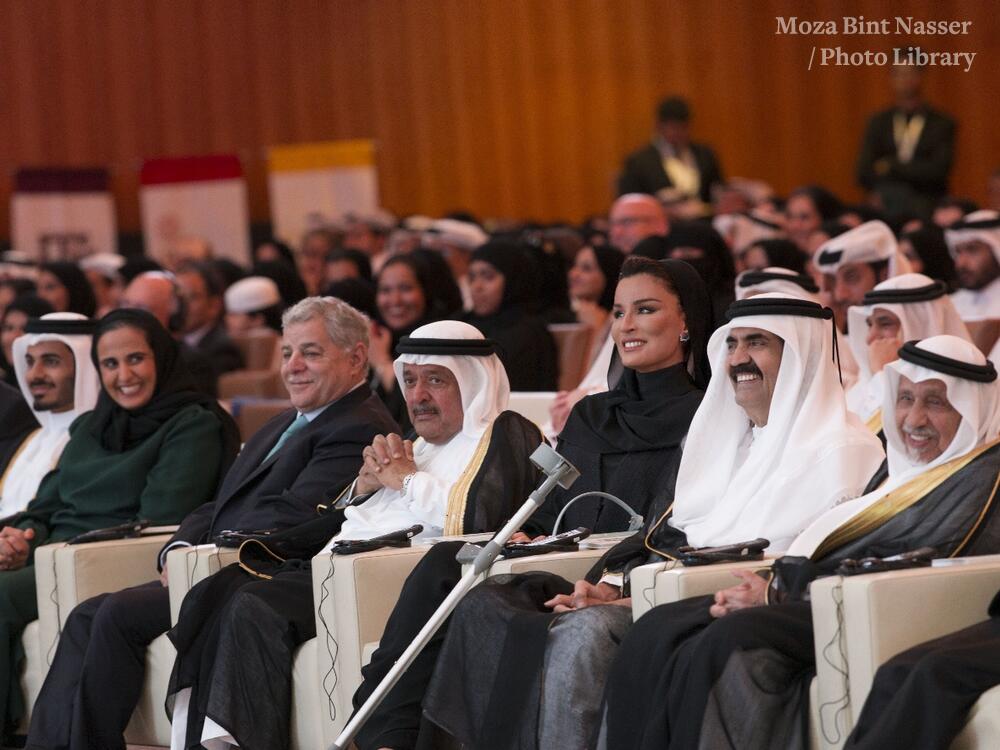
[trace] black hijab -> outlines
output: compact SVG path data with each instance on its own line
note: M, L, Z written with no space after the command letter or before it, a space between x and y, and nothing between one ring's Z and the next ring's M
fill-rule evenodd
M808 258L792 241L782 238L763 239L752 243L748 249L758 247L762 249L768 258L768 267L780 267L800 273L805 273L805 265Z
M434 320L452 317L462 311L463 303L461 292L448 264L439 251L425 248L417 248L407 256L412 260L417 277L428 295L429 314Z
M91 317L95 314L97 305L93 290L84 273L74 262L50 262L42 265L40 270L49 272L58 278L61 284L68 290L68 311Z
M618 279L625 256L621 251L612 246L597 246L587 246L594 254L598 266L605 279L605 285L600 298L596 303L602 308L609 311L613 308L615 291Z
M711 301L705 283L691 266L682 260L659 261L681 303L690 337L685 362L650 373L640 373L625 367L616 386L610 391L585 398L574 408L560 437L567 442L597 453L624 453L675 447L683 440L710 377L707 344L714 327Z
M933 279L943 281L953 288L955 278L954 263L947 246L944 236L944 231L935 225L930 224L904 234L901 238L909 241L924 265L923 274Z
M156 385L152 398L144 406L130 411L117 404L103 387L92 416L93 433L106 451L119 452L127 450L149 438L180 410L191 404L197 404L212 412L219 419L222 430L224 463L223 474L239 450L240 438L235 423L229 415L221 409L215 399L195 390L194 382L181 361L179 346L152 314L143 310L127 308L112 311L98 321L93 338L91 357L95 367L101 372L97 350L100 339L112 330L128 327L142 331L154 356L156 367Z
M492 240L477 248L471 255L470 262L483 261L494 267L504 278L504 290L498 313L515 308L526 310L538 300L540 277L537 261L521 243L501 240Z

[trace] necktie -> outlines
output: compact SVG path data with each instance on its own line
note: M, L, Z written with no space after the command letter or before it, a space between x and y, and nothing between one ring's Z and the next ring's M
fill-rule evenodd
M287 440L307 425L308 421L305 415L300 414L286 429L279 437L277 441L265 457L264 462L271 458L276 453L277 453Z

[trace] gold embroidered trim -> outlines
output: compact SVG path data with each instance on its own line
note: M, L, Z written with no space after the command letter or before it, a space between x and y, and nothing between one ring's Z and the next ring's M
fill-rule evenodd
M8 475L10 471L17 459L26 448L31 441L41 429L41 426L32 431L21 443L8 463L5 471L0 479L0 493L2 491Z
M872 433L877 435L883 429L883 421L881 408L872 415L866 423L866 426Z
M245 546L249 544L255 544L259 546L272 558L281 564L286 560L277 555L258 539L248 539L242 543L238 549L238 565L246 572L258 578L266 580L270 580L274 577L252 569L242 561L242 551Z
M912 506L978 457L1000 443L1000 440L996 440L919 475L904 485L895 489L832 532L817 548L812 555L813 560L820 559L830 552L874 530L895 516Z
M1000 485L1000 473L999 471L990 496L979 515L973 527L951 555L949 557L954 557L958 556L968 543L971 538L979 528L992 505Z
M464 517L467 506L469 490L484 461L491 439L493 422L488 429L484 432L468 465L453 486L449 494L444 527L444 536L464 534Z
M672 502L650 530L647 534L644 540L644 545L650 552L670 560L676 561L678 558L667 553L658 550L651 546L649 540L662 523L671 513L674 503Z

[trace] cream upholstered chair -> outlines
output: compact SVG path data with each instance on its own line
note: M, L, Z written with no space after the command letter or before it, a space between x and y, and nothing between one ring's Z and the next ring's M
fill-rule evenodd
M563 324L551 324L547 326L556 344L559 363L559 390L572 390L577 387L587 371L592 336L594 332L591 327L583 323L567 323Z
M316 661L322 690L314 694L325 704L320 709L323 725L323 741L331 744L345 725L353 709L351 698L361 683L361 668L368 663L381 638L388 617L396 603L406 578L431 546L418 543L408 548L388 548L355 555L318 555L312 562L314 594L317 611ZM605 550L607 547L571 553L561 553L496 561L489 571L490 575L541 570L556 573L572 580L582 577ZM474 535L464 538L476 542L484 541L490 535Z
M1000 555L968 558L933 567L847 577L834 576L814 582L811 588L817 655L818 701L840 715L835 725L825 708L821 715L825 748L840 748L853 727L870 690L877 669L896 654L924 642L985 620L989 603L1000 587ZM968 723L952 748L995 748L1000 731L1000 687L985 693L971 712ZM928 611L934 611L934 617L926 617Z
M837 750L843 746L869 691L877 668L897 653L918 644L985 619L987 606L1000 585L1000 556L965 559L958 565L847 577L831 576L819 579L810 586L817 674L810 687L810 747L816 750ZM733 584L732 569L761 567L766 561L690 568L663 562L640 567L632 571L633 611L637 618L654 606L709 593ZM1000 687L986 693L970 714L969 722L952 750L995 747L1000 727ZM919 616L930 608L938 614L933 618Z
M157 554L169 537L164 533L131 539L76 545L57 543L40 546L35 553L36 590L39 618L27 627L22 639L27 659L21 682L29 711L23 720L21 729L26 730L34 702L54 657L59 637L66 619L77 604L91 597L154 580L157 576Z
M516 412L541 428L550 420L549 411L557 393L544 391L534 392L521 391L511 393L508 404L508 410Z
M313 649L318 685L310 695L321 724L322 747L331 744L346 724L353 710L352 697L361 683L361 668L368 663L382 636L386 622L398 599L406 578L430 548L430 544L415 544L406 548L386 548L353 555L319 554L312 561L314 601L317 614L317 638L303 645ZM293 714L298 688L297 683L293 690Z
M255 330L232 337L234 344L240 349L244 362L244 370L276 370L281 358L276 354L280 346L281 335L268 329L263 330Z
M756 570L767 568L773 561L772 557L763 560L688 567L670 561L658 562L635 568L631 574L632 606L634 619L638 619L654 607L693 597L713 594L738 582L732 573L737 570ZM819 679L814 679L810 685L811 705L809 728L811 750L819 750L822 746L817 712L821 702L816 697L819 686ZM815 614L816 603L812 606Z
M125 739L130 744L156 746L169 746L171 738L171 725L164 708L168 686L174 663L176 652L168 637L164 634L155 639L147 649L144 683L140 699L125 733ZM195 584L211 575L236 559L236 550L218 548L213 545L174 548L168 553L166 563L169 581L171 623L176 624L181 604L185 595Z

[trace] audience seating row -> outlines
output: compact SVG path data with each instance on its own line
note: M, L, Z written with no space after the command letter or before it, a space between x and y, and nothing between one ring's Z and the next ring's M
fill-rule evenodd
M865 699L878 666L905 648L985 619L987 605L1000 585L1000 555L962 560L946 566L850 577L831 576L813 583L811 590L818 673L811 687L810 746L813 750L836 750L842 746ZM348 556L320 555L312 560L317 637L299 647L293 667L292 748L300 749L328 746L343 728L351 712L351 697L361 682L361 668L371 657L407 575L430 547L420 544ZM24 632L27 661L21 684L32 703L51 661L62 625L74 605L95 594L149 581L155 572L156 555L167 537L151 536L138 539L75 546L56 544L40 548L35 556L40 619ZM632 573L633 613L637 619L654 606L714 592L733 583L733 569L766 567L766 561L690 568L667 562L643 566ZM130 744L169 746L171 728L163 709L174 653L167 636L160 636L148 650L145 692L125 735ZM193 585L235 560L235 551L204 545L170 551L167 563L171 586L171 615L175 623L184 595ZM545 570L573 580L582 577L604 551L600 548L495 562L490 575ZM1000 729L1000 687L983 695L952 750L988 748Z

